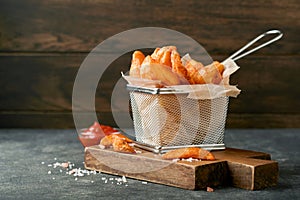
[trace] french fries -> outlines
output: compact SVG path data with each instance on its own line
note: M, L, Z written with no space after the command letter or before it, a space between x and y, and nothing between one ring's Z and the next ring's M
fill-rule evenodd
M133 53L129 75L133 77L137 77L142 78L153 80L158 80L162 81L163 85L169 86L170 85L195 84L219 84L223 79L222 75L224 70L224 65L216 61L209 65L203 67L203 64L192 59L183 62L175 46L167 46L160 48L156 48L151 55L146 56L140 51L136 51Z

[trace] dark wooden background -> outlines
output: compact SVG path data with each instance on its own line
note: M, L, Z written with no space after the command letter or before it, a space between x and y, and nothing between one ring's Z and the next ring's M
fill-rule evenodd
M162 27L179 31L193 38L203 45L215 60L222 60L256 36L270 29L276 28L284 31L284 37L279 41L239 61L241 68L232 78L231 82L238 85L242 92L237 99L231 98L228 112L227 127L236 128L283 128L300 127L300 78L300 49L299 45L300 23L300 4L298 0L249 1L237 0L228 1L218 0L169 1L76 0L50 0L46 1L32 0L0 0L0 84L1 88L0 99L0 127L57 128L70 128L74 127L72 115L72 89L77 71L87 54L97 45L104 40L113 35L126 30L139 27ZM102 90L96 96L96 107L100 122L105 124L114 125L110 107L110 97L114 84L120 77L120 70L128 70L130 61L129 52L112 63L101 79ZM124 96L124 103L128 101Z

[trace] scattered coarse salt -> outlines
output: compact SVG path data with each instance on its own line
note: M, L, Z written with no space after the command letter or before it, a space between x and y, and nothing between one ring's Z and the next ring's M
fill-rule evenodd
M149 184L145 181L142 181L142 184Z
M79 172L78 174L77 172L77 176L81 176L80 177L84 176L84 174Z
M62 166L60 165L62 164L57 162L53 164L53 168L57 168L58 166Z
M141 154L142 152L143 151L136 150L134 151L138 154Z
M188 158L187 161L189 162L191 162L195 159L191 158Z
M121 182L122 180L122 178L116 178L114 179L118 182Z
M180 159L183 161L191 162L195 161L199 161L199 159L192 158L189 158L185 159Z
M98 145L100 149L105 149L105 146L100 144Z
M177 162L181 159L175 158L177 159L173 159L172 162Z
M105 182L106 183L109 181L106 179Z
M86 175L96 174L102 172L98 172L95 170L90 171L90 170L78 168L75 168L75 164L68 161L67 162L63 162L61 163L57 162L48 164L48 167L52 167L54 168L61 167L59 170L60 174L64 172L63 168L65 168L65 173L69 175L71 175L75 177L74 181L78 180L78 177L82 177ZM118 179L110 178L110 180L117 180L118 182L122 182L122 179L120 178ZM109 180L104 177L101 179L104 180L106 184L107 182ZM49 175L53 173L49 169L48 173ZM45 164L45 162L41 162L41 164ZM90 183L94 183L93 179ZM52 177L53 181L55 178L56 177ZM54 158L54 160L57 160L57 158ZM83 162L81 163L85 164L85 162ZM113 182L112 184L114 184Z

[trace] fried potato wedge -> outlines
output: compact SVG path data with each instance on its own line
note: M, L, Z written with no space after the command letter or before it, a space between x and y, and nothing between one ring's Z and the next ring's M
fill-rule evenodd
M194 147L186 147L188 148L183 148L172 150L162 155L162 158L167 160L178 159L185 159L192 158L196 159L207 160L211 161L215 160L215 159L214 155L210 152L202 148Z

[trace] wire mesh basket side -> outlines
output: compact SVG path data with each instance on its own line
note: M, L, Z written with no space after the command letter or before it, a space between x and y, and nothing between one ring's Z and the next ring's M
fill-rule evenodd
M187 98L185 94L150 94L131 91L130 95L132 110L135 132L137 141L151 145L168 146L200 144L218 144L223 143L225 122L227 113L228 97L223 97L211 100L196 100Z

